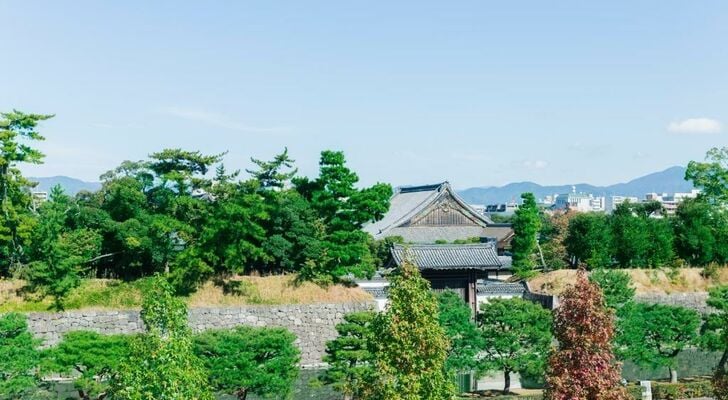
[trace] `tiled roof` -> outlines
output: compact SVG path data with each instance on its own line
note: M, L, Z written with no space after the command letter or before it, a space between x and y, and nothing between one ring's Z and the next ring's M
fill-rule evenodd
M477 287L477 293L480 295L522 295L526 290L524 283L511 283L495 281L485 281L483 282L478 282Z
M413 261L420 269L429 270L465 269L484 270L496 270L502 268L502 264L492 243L482 244L456 244L432 245L426 244L394 245L391 250L395 263L400 266L405 258Z
M390 207L388 211L381 220L367 224L362 229L378 239L386 236L388 231L404 223L424 209L445 192L447 192L458 202L465 208L470 211L473 216L483 221L483 225L492 223L490 219L477 212L464 202L450 186L448 182L428 185L407 187L398 188L390 200Z

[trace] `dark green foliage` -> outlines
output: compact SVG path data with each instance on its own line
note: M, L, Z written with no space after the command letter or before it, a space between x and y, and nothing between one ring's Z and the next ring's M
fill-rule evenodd
M51 115L29 114L14 110L8 113L0 113L0 277L9 275L10 269L25 261L24 248L29 244L30 236L34 223L34 218L31 213L32 201L28 188L35 185L23 177L18 167L21 164L41 164L44 156L40 151L32 147L31 142L45 140L36 129L39 123L54 116Z
M162 278L157 278L153 290L145 295L141 315L147 329L145 333L133 339L130 346L130 356L121 363L118 373L111 382L111 393L113 398L126 399L173 399L177 400L190 399L200 400L205 399L212 400L213 396L208 384L208 376L203 364L194 354L191 333L187 325L187 308L181 300L175 297L172 287Z
M344 315L344 321L335 326L339 336L334 340L327 342L326 347L326 354L322 360L330 365L320 376L320 380L326 384L330 384L339 392L352 399L365 398L371 391L376 376L375 361L372 347L374 338L371 325L377 315L371 311L364 311Z
M377 380L373 388L374 392L371 398L378 399L407 400L441 400L453 398L454 387L445 370L449 343L443 329L438 322L438 305L428 281L422 278L417 267L406 261L392 279L388 297L389 301L387 310L376 318L373 328L376 346L376 360Z
M600 213L580 213L570 219L566 241L567 251L574 261L575 266L584 263L590 268L599 268L611 266L611 257L609 249L612 238L607 216Z
M689 345L693 344L697 337L700 323L700 318L697 312L681 307L656 304L647 304L637 303L629 308L629 312L623 316L622 331L617 338L617 344L622 357L632 360L641 365L667 367L670 372L671 379L674 383L677 379L676 368L676 356Z
M35 372L40 360L39 353L36 349L37 341L33 339L28 329L26 318L22 314L11 313L0 316L0 397L4 399L22 399L28 391L36 386L39 380Z
M241 326L234 329L208 331L196 336L194 340L194 351L203 362L209 373L209 383L216 391L237 396L241 400L252 394L282 398L288 395L298 374L299 351L294 344L296 336L282 328L258 328Z
M715 394L718 399L728 399L728 286L722 286L711 289L707 303L717 311L704 317L705 321L701 329L700 346L705 349L720 352L721 356L719 361L715 369L713 379Z
M521 277L527 278L533 275L533 269L537 263L535 252L537 248L538 235L541 228L541 220L535 198L533 193L525 193L520 196L523 200L522 204L515 213L512 223L515 235L511 243L513 256L513 267L516 274Z
M727 218L726 211L699 198L685 200L678 208L674 222L675 240L677 254L692 265L706 265L712 262L724 263L728 261L728 231L726 227Z
M108 380L118 369L119 364L129 355L129 337L121 335L104 336L95 332L85 331L73 331L65 334L62 341L56 346L44 352L43 357L43 371L67 374L79 374L74 380L74 386L78 392L81 399L87 400L93 397L101 399L106 396L108 388Z
M68 226L69 213L75 211L76 206L69 197L64 194L60 187L56 186L52 190L49 201L43 204L39 212L40 218L32 237L34 245L30 253L31 261L23 271L23 276L28 282L30 289L36 292L54 297L54 308L62 311L64 299L71 290L79 286L82 278L89 276L93 258L99 253L103 239L96 231L85 228L71 229Z
M269 161L264 161L253 158L250 159L258 168L258 170L246 170L252 177L260 183L260 187L265 190L270 189L279 190L283 189L288 182L296 175L297 169L293 167L296 161L289 157L287 147L283 152L275 156L273 160ZM284 172L284 169L289 170Z
M298 178L294 180L296 188L310 203L325 227L325 233L321 242L323 256L321 260L310 262L302 272L304 278L325 282L336 281L349 274L359 277L371 276L377 263L369 248L369 235L361 230L364 223L382 218L389 208L389 199L392 193L391 185L379 183L365 189L358 189L354 186L358 181L358 176L346 166L343 152L323 151L321 155L319 177L312 181L305 178Z
M725 204L728 200L728 146L721 148L712 148L707 152L705 162L690 161L686 171L685 179L692 181L695 187L701 189L701 193L700 197L713 204Z
M482 346L482 338L478 331L473 319L472 308L455 292L449 290L438 294L439 322L450 342L450 346L446 363L447 370L454 373L461 372L468 372L475 369L477 363L475 358Z
M489 303L481 305L481 311L478 317L478 324L482 334L484 357L480 367L481 371L502 371L505 379L504 395L508 393L510 388L510 374L515 372L532 376L538 376L543 375L551 344L552 338L551 330L552 320L550 312L537 304L520 298L511 299L493 299Z
M598 269L590 273L589 280L599 285L603 293L606 306L612 309L617 310L632 302L635 294L635 289L632 284L631 278L629 274L623 271Z

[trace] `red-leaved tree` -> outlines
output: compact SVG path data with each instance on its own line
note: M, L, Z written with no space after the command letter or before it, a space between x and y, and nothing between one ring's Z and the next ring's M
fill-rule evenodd
M601 289L595 284L588 281L585 272L580 271L575 285L570 287L562 294L560 306L555 310L553 326L555 336L560 346L550 355L546 381L545 400L625 400L630 398L621 383L621 365L615 361L611 344L614 334L614 318L612 313L605 305Z

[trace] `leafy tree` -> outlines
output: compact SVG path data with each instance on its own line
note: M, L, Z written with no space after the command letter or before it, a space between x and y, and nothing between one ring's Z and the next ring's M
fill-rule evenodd
M78 392L81 399L88 400L92 398L102 399L107 396L108 384L108 379L116 372L121 361L129 355L129 337L121 335L111 335L107 336L89 331L73 331L65 334L62 341L56 346L44 352L43 357L44 371L55 372L67 374L76 373L78 377L74 378L74 385Z
M677 383L677 355L687 346L696 340L700 323L700 318L697 312L682 307L657 304L643 304L639 303L631 307L623 328L623 333L618 339L621 351L624 357L643 365L668 367L670 374L671 382Z
M687 199L680 204L676 212L675 221L675 225L676 247L678 255L693 265L704 265L710 263L715 258L716 240L713 230L713 216L714 210L712 206L706 202L700 199Z
M438 294L438 302L439 322L450 342L450 346L446 363L446 369L451 372L465 372L472 371L476 366L476 356L482 346L482 339L473 320L471 307L455 292L448 290Z
M7 276L11 267L23 262L24 248L28 243L33 224L33 218L30 212L32 205L32 199L28 188L35 185L23 177L18 167L21 163L41 164L44 156L40 151L32 147L30 142L45 140L36 129L39 123L54 116L51 115L29 114L15 110L7 113L0 113L0 276Z
M35 372L40 360L36 347L38 343L29 332L26 319L23 315L15 313L0 315L0 397L7 399L22 399L28 391L36 386L39 380Z
M321 153L319 178L311 181L306 178L295 178L294 183L297 190L309 201L323 223L326 230L321 244L324 258L318 262L309 264L302 272L304 278L316 280L321 282L336 281L349 274L359 277L372 276L376 262L368 247L369 236L361 230L364 223L382 218L389 208L389 199L392 193L391 185L379 183L365 189L358 189L354 186L358 181L358 176L346 166L343 152L327 151Z
M63 193L61 187L55 186L51 193L50 200L41 206L39 223L33 234L33 241L34 247L31 253L32 260L24 271L23 275L28 281L30 289L54 297L54 309L63 310L63 300L71 290L79 286L82 278L88 276L90 268L90 263L99 253L101 246L102 238L97 232L84 228L73 230L67 228L68 213L74 206L70 198Z
M422 278L417 267L410 262L405 262L391 281L389 292L389 303L385 312L378 315L373 327L374 336L376 340L376 368L378 375L374 390L373 398L393 400L435 400L450 399L454 393L454 386L445 371L448 343L444 330L439 325L438 305L428 281Z
M630 275L625 271L598 269L589 273L589 280L599 286L603 293L606 306L614 310L618 310L633 301L635 292Z
M540 234L540 238L546 269L562 269L568 267L569 255L565 244L570 218L576 214L568 210L564 212L557 212L550 216L543 214L542 228Z
M511 243L513 256L513 266L515 273L521 277L526 278L533 275L533 270L536 263L534 253L538 245L538 236L541 226L541 221L537 204L533 193L525 193L520 196L523 200L522 204L515 213L512 224L515 235Z
M670 220L666 219L647 218L647 228L650 239L645 258L645 266L652 267L661 267L671 262L675 258L674 241L674 232Z
M728 286L724 285L711 289L706 303L717 311L704 316L705 321L701 329L701 334L699 343L705 350L721 352L722 355L716 368L713 380L716 398L721 400L728 399Z
M258 328L241 326L230 330L213 330L197 335L194 340L195 352L204 363L209 373L210 384L214 389L223 393L236 395L238 399L245 400L250 393L264 396L285 397L289 392L293 382L298 375L299 350L294 345L296 336L282 328Z
M482 306L478 319L479 324L482 334L484 357L480 368L485 371L503 371L505 383L503 393L508 394L510 387L510 374L513 372L532 375L539 375L543 374L552 339L551 329L552 321L550 313L538 304L518 298L511 299L495 299Z
M372 348L374 338L372 334L372 323L377 315L371 311L363 311L348 314L344 316L344 321L335 326L339 337L326 343L326 354L322 360L330 365L320 376L321 381L327 384L331 384L335 390L341 392L346 400L365 398L371 393L373 383L376 377L375 360Z
M707 152L705 162L690 161L686 170L685 179L692 181L695 187L701 189L701 193L700 197L714 204L725 204L728 200L728 147L712 148Z
M188 194L192 189L199 188L210 188L208 183L203 177L208 172L211 166L220 162L225 153L214 155L204 155L197 151L188 151L180 149L165 149L160 152L154 153L150 155L151 160L148 165L149 169L154 172L161 181L160 188L168 188L167 183L173 183L172 189L178 194Z
M566 240L566 246L570 256L572 257L574 266L584 262L589 268L611 267L611 255L609 249L609 245L611 242L611 234L607 218L604 214L598 213L580 213L570 219Z
M111 393L113 398L130 399L160 399L179 400L188 399L201 400L205 399L212 400L213 396L208 385L208 376L203 364L194 354L191 333L187 325L187 308L181 300L174 297L174 291L164 278L158 277L154 283L154 288L144 296L141 316L148 331L131 341L130 356L121 363L118 373L111 382Z
M646 218L638 215L633 204L626 202L617 206L610 218L612 232L612 236L613 253L616 260L622 267L645 267L648 250L651 239L647 227L648 222Z
M626 391L620 384L621 366L615 362L611 344L614 334L614 319L610 310L605 307L602 293L598 286L588 281L584 272L580 271L575 285L566 289L562 295L560 305L554 312L554 334L560 346L552 352L548 362L545 396L546 400L625 400L630 398Z

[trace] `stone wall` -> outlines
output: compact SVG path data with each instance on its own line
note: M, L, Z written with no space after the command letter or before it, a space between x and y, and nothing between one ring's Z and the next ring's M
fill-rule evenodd
M644 303L652 303L668 305L680 306L695 310L701 313L705 313L712 312L712 308L706 305L706 301L708 297L708 293L704 292L691 292L689 293L657 294L640 294L635 297L636 301Z
M297 336L296 344L301 351L301 366L315 366L321 364L326 342L336 337L335 325L342 321L344 315L353 312L375 308L375 303L355 303L298 305L264 306L246 306L223 308L195 308L189 310L189 325L194 332L210 329L229 328L240 325L264 327L285 327ZM122 311L74 311L58 313L28 313L28 326L36 337L43 341L43 346L51 346L58 343L65 332L77 330L90 330L105 334L131 334L143 331L143 324L138 311L126 310Z

